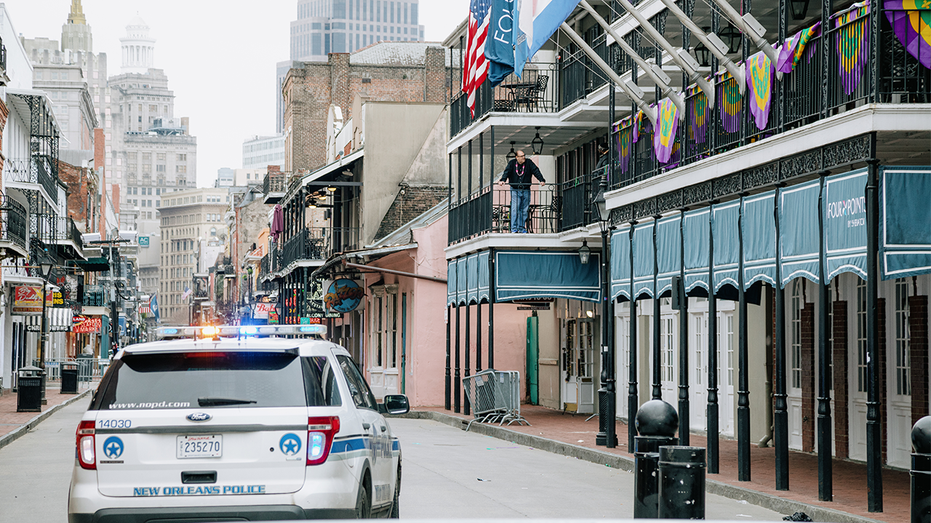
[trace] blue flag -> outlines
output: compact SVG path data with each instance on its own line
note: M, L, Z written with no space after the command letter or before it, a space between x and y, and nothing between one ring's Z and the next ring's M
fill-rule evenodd
M514 69L514 21L513 12L516 0L493 0L491 10L491 18L489 24L489 33L485 45L485 56L490 64L488 79L492 87L498 86Z
M160 317L158 304L157 297L157 293L153 293L150 299L150 307L152 315L155 319L156 323L160 323Z
M578 5L579 0L518 0L515 18L517 25L514 31L515 57L514 68L517 75L521 77L524 66L542 46L558 29Z

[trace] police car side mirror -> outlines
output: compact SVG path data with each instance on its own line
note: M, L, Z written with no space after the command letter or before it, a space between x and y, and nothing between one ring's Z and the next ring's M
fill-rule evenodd
M386 395L383 404L379 405L379 410L385 413L393 415L400 415L409 412L410 408L408 398L404 395Z

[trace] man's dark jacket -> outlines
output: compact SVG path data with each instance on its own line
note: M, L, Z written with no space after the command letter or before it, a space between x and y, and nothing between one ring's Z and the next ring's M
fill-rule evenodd
M542 183L546 183L539 169L530 159L526 159L522 165L522 177L520 174L521 170L516 159L512 159L508 164L504 171L500 181L507 181L512 189L529 189L532 183L532 176L538 179Z

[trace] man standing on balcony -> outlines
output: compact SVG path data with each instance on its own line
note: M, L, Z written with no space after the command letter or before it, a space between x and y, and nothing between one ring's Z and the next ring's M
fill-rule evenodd
M533 183L533 176L540 181L541 186L545 186L545 181L538 167L531 161L526 158L523 151L517 151L515 158L508 163L499 182L499 186L503 186L506 180L510 185L511 199L510 213L511 217L511 233L526 233L526 223L528 219L530 200L530 189Z

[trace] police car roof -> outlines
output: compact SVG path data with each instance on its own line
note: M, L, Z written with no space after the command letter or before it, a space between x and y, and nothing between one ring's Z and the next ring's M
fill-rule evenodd
M125 354L145 354L220 351L259 351L278 352L295 351L302 356L325 355L335 350L341 353L349 354L345 349L329 341L310 338L256 338L252 337L234 338L221 338L214 339L182 339L166 340L137 344L126 347L116 355L116 360Z

